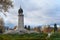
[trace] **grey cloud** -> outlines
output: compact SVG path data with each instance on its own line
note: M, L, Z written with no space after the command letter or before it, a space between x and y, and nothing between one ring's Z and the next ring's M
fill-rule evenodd
M16 21L13 22L17 22L17 18L15 18L14 19L15 15L17 17L18 13L18 9L19 9L21 3L21 5L24 11L24 24L33 25L38 25L42 24L40 25L46 24L59 23L60 21L60 17L59 19L60 15L60 1L58 0L14 0L14 6L15 8L9 12L12 13L8 15L10 16L6 19L11 19Z

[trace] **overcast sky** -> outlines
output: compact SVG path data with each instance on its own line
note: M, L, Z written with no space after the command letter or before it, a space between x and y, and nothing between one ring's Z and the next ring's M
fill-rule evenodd
M60 24L60 0L15 0L13 1L14 7L12 10L11 8L8 14L7 12L7 17L4 17L5 23L5 25L12 27L16 26L18 22L18 9L20 8L20 4L22 8L24 12L23 11L24 17L24 24L27 25L35 25L33 26L39 25L52 24L56 23L59 24ZM3 15L2 13L1 15Z

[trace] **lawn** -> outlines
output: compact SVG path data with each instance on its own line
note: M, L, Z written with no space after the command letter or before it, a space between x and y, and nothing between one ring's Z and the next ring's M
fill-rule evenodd
M60 40L60 33L55 33L50 36L52 37L46 38L47 36L47 34L43 33L32 33L30 34L20 34L22 35L16 34L0 34L0 40Z
M53 34L50 36L51 37L47 39L50 40L60 40L60 33L57 32Z
M31 40L29 39L34 40L38 40L36 39L40 40L38 39L42 40L46 38L47 36L47 34L41 33L36 34L38 33L32 33L30 34L21 34L23 35L15 34L1 34L0 36L0 40Z

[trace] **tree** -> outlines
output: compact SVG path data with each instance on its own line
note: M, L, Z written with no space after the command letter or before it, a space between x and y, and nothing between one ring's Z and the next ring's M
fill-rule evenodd
M54 27L54 32L58 31L57 30L57 24L55 22Z
M24 28L27 29L27 25L26 24Z
M12 7L13 7L12 0L0 0L0 12L8 12L8 9ZM4 15L5 15L5 14L4 13Z
M30 25L28 25L28 30L30 30Z
M16 29L18 27L16 26L13 28Z

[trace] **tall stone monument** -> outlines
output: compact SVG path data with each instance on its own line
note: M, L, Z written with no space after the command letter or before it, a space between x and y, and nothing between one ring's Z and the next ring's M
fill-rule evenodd
M18 11L18 25L16 29L14 30L10 30L4 33L5 34L13 34L17 33L20 34L29 33L29 31L24 28L24 19L23 10L20 6L20 9Z
M19 30L24 29L24 19L23 10L20 6L20 9L18 11L18 25L17 29Z
M20 6L20 9L18 11L18 25L16 31L17 32L20 34L28 33L28 29L27 31L24 27L24 19L23 10Z

